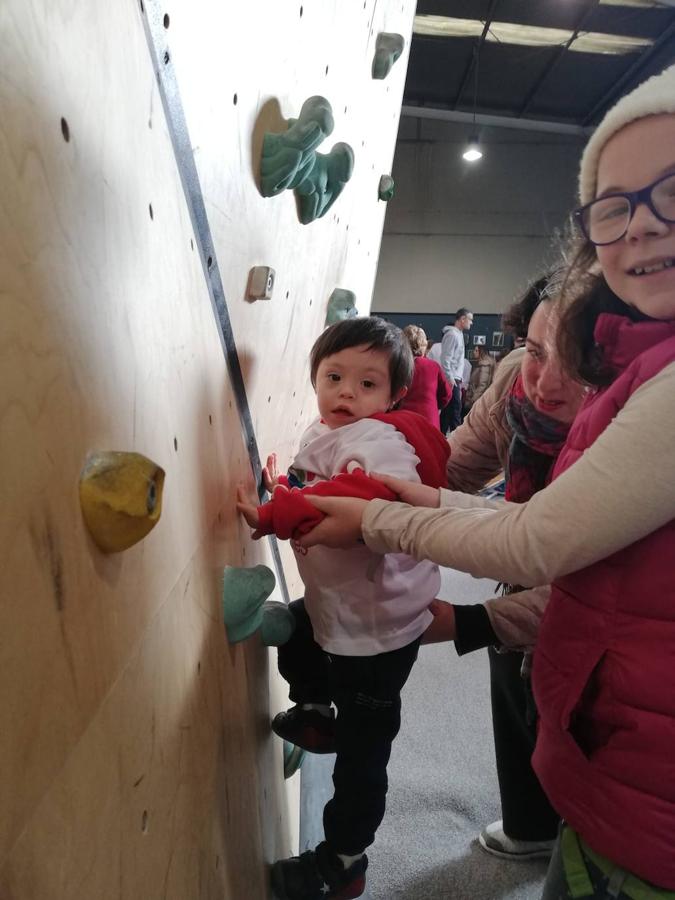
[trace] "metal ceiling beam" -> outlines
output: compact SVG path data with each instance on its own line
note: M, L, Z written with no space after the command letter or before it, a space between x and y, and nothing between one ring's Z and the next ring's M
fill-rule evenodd
M528 94L518 114L520 116L524 116L531 105L535 97L548 77L559 64L571 45L577 38L585 23L598 6L600 0L590 0L586 8L580 17L569 40L563 45L559 47L537 81Z
M593 129L578 125L552 121L519 118L478 113L475 118L476 124L496 127L571 135L586 139ZM402 116L471 124L474 118L473 113L441 108L404 105L401 110Z
M643 52L624 74L596 104L585 118L583 123L585 127L591 124L599 113L605 111L624 90L625 86L638 77L650 61L675 35L675 17L670 24L649 49Z
M491 23L493 19L498 0L491 0L487 13L485 22L482 33L478 40L471 57L464 71L454 103L453 108L457 107L461 99L462 94L470 76L476 64L481 50L485 41Z

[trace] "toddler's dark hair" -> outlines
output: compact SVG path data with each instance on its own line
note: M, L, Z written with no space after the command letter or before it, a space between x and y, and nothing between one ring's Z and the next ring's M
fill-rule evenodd
M392 396L396 395L401 389L410 385L414 371L414 361L408 341L398 327L376 316L370 317L356 317L340 321L326 328L313 345L310 355L310 369L311 383L315 387L318 367L322 360L347 348L365 345L370 349L384 350L389 355L389 370Z

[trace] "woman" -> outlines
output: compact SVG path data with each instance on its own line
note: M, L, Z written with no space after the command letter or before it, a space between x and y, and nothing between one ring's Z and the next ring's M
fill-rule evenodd
M506 499L521 503L545 486L583 396L583 387L562 373L553 344L559 311L552 299L560 286L555 276L537 281L505 315L504 321L518 321L526 340L525 348L513 351L501 365L493 386L480 398L461 427L450 435L451 454L448 465L448 487L454 490L476 491L505 468L507 474ZM536 736L536 718L529 699L529 656L515 650L506 653L504 649L526 643L521 626L532 619L527 596L518 596L508 602L500 598L478 606L434 604L436 618L424 640L454 640L459 655L488 645L494 742L503 819L488 825L479 836L480 845L488 852L507 859L526 859L550 855L560 819L549 803L530 764ZM537 619L542 600L540 591L534 597L534 614ZM507 585L504 592L512 596L519 588Z
M618 102L595 131L582 158L579 187L582 205L575 215L585 237L574 267L595 281L573 304L560 328L562 356L593 389L576 418L549 485L522 505L506 504L501 508L458 493L417 494L415 502L449 504L444 509L415 509L399 504L322 501L315 504L330 516L301 542L307 547L318 541L342 546L361 535L370 548L384 552L399 550L473 573L530 585L554 582L535 651L533 685L541 722L533 764L548 797L567 823L558 838L544 891L545 900L575 896L666 897L675 893L675 665L675 520L675 70L674 66Z
M486 346L482 345L478 347L478 357L472 369L465 400L465 408L470 409L473 405L485 392L492 382L496 366L496 361L490 354Z
M412 350L414 361L414 374L412 383L406 396L400 402L398 408L414 411L422 415L436 427L440 428L439 408L445 407L452 397L452 390L439 364L424 356L427 345L427 338L423 329L415 325L408 325L403 330Z

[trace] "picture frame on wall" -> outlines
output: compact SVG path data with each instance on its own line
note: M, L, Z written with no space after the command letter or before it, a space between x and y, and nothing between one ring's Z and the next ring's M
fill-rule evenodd
M492 347L504 347L504 332L492 332Z
M474 335L473 338L473 344L476 345L485 345L486 343L486 335Z

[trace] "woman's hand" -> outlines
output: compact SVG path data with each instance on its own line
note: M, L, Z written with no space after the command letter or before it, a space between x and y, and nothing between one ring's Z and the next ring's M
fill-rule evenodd
M307 534L301 537L298 542L301 547L308 548L319 544L334 548L348 548L357 544L361 539L361 521L369 501L354 498L336 497L323 497L307 495L306 499L325 514L325 518Z
M449 641L454 641L456 637L456 633L454 609L453 605L447 602L436 599L431 602L429 610L434 616L434 620L428 627L422 636L421 643L424 644Z
M248 499L246 489L241 483L237 488L237 502L236 507L247 523L254 530L251 536L255 541L263 536L258 530L259 520L259 516L257 506L250 503Z
M265 488L271 495L278 484L279 474L277 464L277 457L275 453L273 453L268 456L266 464L262 471L262 480Z
M410 482L388 475L372 472L371 477L383 483L399 497L400 501L413 506L421 507L438 508L440 504L440 495L439 490L420 483Z

